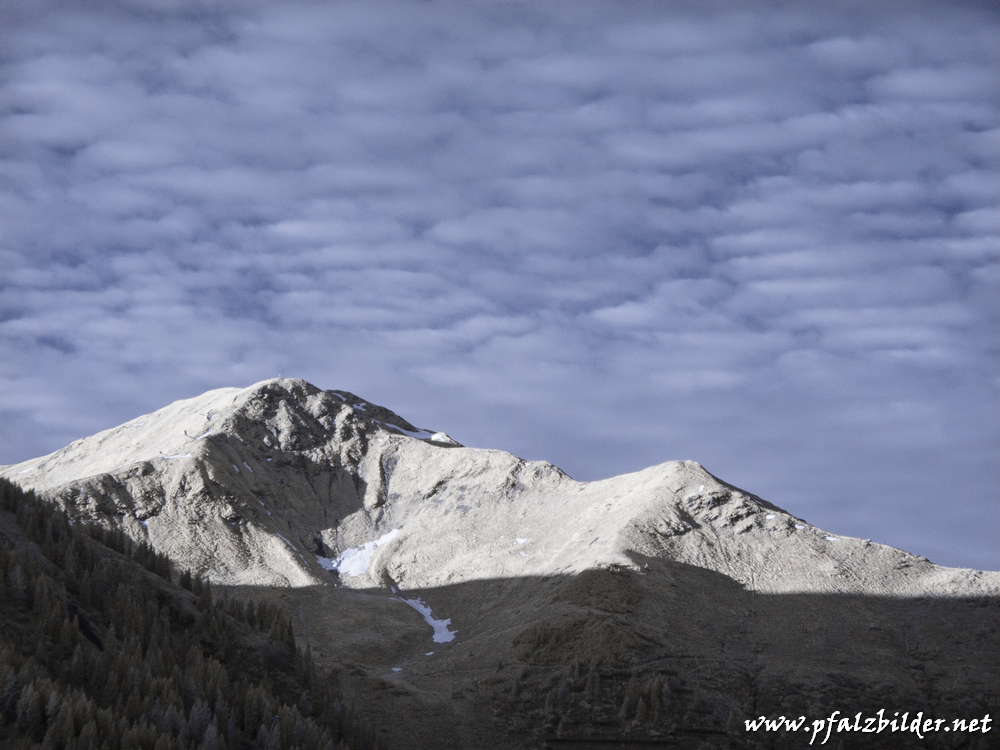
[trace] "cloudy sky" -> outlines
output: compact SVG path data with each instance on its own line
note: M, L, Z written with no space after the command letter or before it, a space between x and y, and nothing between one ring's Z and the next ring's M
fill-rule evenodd
M283 374L363 396L466 443L553 462L578 479L597 479L673 459L688 459L830 531L891 543L944 564L1000 568L1000 7L972 2L810 3L536 0L435 1L46 3L9 1L0 14L0 464L22 461L187 396Z

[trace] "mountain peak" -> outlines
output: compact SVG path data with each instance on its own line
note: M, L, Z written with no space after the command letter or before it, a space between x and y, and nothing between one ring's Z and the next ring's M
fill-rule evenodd
M909 578L890 575L904 553L864 541L831 535L754 496L717 479L694 461L670 462L635 473L596 482L575 482L549 463L524 461L505 452L464 448L443 433L418 428L390 410L345 391L322 390L303 380L277 377L245 388L222 388L173 404L34 460L2 469L1 474L46 495L77 518L119 528L218 582L300 586L331 581L330 568L346 574L340 581L359 588L382 586L387 579L402 587L497 576L549 575L611 565L632 566L636 555L674 560L709 568L761 590L777 591L877 587L896 590L920 572L954 584L959 579L921 558L906 555ZM815 574L819 569L841 571L835 576ZM345 565L346 556L365 565ZM884 577L870 574L886 566Z
M131 536L146 540L191 568L220 581L302 585L316 582L321 570L312 552L330 552L320 540L324 532L349 544L377 528L387 492L382 455L395 452L400 441L436 450L461 446L444 433L419 428L392 411L346 391L322 390L301 379L273 378L245 388L220 388L170 405L74 443L47 456L3 468L0 473L55 500L74 517L122 528Z
M93 436L79 440L51 454L4 468L3 475L29 482L39 490L49 489L90 476L112 472L123 466L145 461L178 460L201 457L213 440L224 437L245 441L260 440L263 445L287 451L317 450L329 443L332 430L343 443L362 440L379 430L447 445L459 445L444 433L419 429L395 413L346 391L324 391L304 380L289 378L271 378L242 389L230 387L212 390L193 398L181 400Z
M857 699L858 685L874 685L865 705L885 699L884 679L890 674L896 697L913 695L911 665L925 653L934 692L985 696L995 683L996 639L988 635L996 620L1000 573L947 569L893 548L829 533L716 477L695 461L672 461L596 482L577 482L550 464L459 445L443 434L420 429L395 413L345 391L324 391L302 380L278 378L241 388L218 389L174 404L31 461L0 469L2 474L64 508L72 520L118 529L217 584L251 587L294 608L296 627L332 661L355 664L341 672L364 689L359 705L386 706L380 725L400 725L389 745L404 748L449 746L414 737L411 726L431 727L442 706L455 707L455 721L467 734L454 747L543 746L522 742L524 728L586 696L585 709L564 714L582 739L617 725L618 737L652 738L639 720L637 689L674 721L690 724L690 738L732 730L733 716L756 715L769 695L832 694L837 706ZM395 695L424 707L402 722L385 701ZM853 646L862 678L843 679L843 644ZM505 725L514 741L497 740L488 716ZM475 710L454 696L487 696ZM955 648L957 627L976 651ZM818 663L823 662L822 690L802 687L816 684ZM968 716L985 706L971 702L963 708ZM773 701L767 711L788 711L786 704ZM579 666L591 663L585 682Z

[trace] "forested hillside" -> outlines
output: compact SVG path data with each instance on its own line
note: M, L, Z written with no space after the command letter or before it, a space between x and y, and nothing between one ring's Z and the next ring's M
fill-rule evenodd
M236 750L374 748L370 734L355 724L332 676L320 673L307 650L297 649L289 620L275 605L215 597L208 582L184 572L176 574L167 558L117 532L71 523L61 511L6 480L0 480L0 747L57 750Z

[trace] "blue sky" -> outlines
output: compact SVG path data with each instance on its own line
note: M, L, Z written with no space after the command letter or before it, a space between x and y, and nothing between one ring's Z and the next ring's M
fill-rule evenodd
M0 463L15 463L211 387L245 385L280 374L356 393L465 443L551 461L578 479L597 479L673 459L697 459L712 472L833 532L890 543L944 564L1000 569L1000 346L1000 11L989 3L531 2L134 2L125 3L6 3L0 16Z

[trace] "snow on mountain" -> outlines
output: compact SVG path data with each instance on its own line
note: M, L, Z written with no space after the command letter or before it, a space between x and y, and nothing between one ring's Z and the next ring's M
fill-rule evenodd
M970 572L945 569L880 544L830 535L748 493L724 483L693 461L671 461L639 472L596 482L577 482L549 463L524 461L501 451L464 448L443 433L417 428L393 412L344 391L322 391L301 380L272 379L244 389L224 388L179 402L36 459L1 469L0 473L57 501L78 518L121 527L134 538L144 538L182 564L221 583L305 586L328 581L330 569L350 588L379 587L387 576L405 589L487 578L571 574L595 567L632 566L635 554L671 559L720 572L758 591L853 591L900 593L930 585L958 592L973 585ZM897 571L900 554L908 560L905 576Z
M299 635L326 666L336 669L391 748L544 747L552 737L630 739L676 748L733 733L740 717L777 712L826 712L846 705L916 707L914 695L970 717L1000 700L995 664L999 657L1000 573L945 568L888 546L832 534L716 477L694 461L670 461L638 472L594 482L577 482L549 463L522 460L502 451L469 448L347 392L321 390L301 380L272 379L244 389L226 388L178 402L40 458L0 468L0 473L63 507L75 522L98 523L148 541L175 562L235 591L247 586L290 610Z

